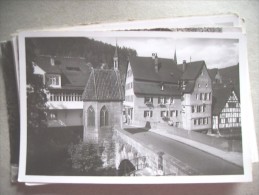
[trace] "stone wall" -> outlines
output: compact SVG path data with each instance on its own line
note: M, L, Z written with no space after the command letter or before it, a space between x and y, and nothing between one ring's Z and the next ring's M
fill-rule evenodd
M163 153L163 152L156 148L152 148L145 146L144 146L136 140L132 138L131 139L131 134L127 132L122 132L119 130L115 130L116 137L117 143L117 147L116 166L118 168L121 161L125 159L132 160L132 157L136 158L137 157L145 156L146 158L146 165L153 170L154 175L191 175L198 174L198 172L182 162L172 156ZM124 148L129 148L127 149L122 149Z
M87 134L89 136L93 135L94 138L98 138L99 134L101 133L100 120L100 112L104 105L107 108L108 112L108 125L104 128L107 129L112 129L117 127L120 128L122 127L122 102L102 102L90 101L86 101L88 102L84 102L83 115L84 135L84 140L88 139L87 138ZM88 124L87 111L90 106L92 106L94 110L95 116L95 126L90 128L86 125Z
M67 126L82 126L83 124L83 110L81 109L72 109L68 110L64 109L66 110L51 110L52 113L53 111L56 115L56 119L61 121Z

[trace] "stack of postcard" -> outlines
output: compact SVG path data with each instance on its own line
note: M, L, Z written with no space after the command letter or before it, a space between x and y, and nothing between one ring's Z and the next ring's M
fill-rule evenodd
M133 184L240 182L252 181L252 162L258 161L250 87L244 24L237 15L225 15L153 20L149 21L136 21L106 24L93 24L63 28L21 31L16 34L11 43L2 43L2 60L5 71L11 142L12 170L18 170L18 181L29 185L38 184L60 183Z

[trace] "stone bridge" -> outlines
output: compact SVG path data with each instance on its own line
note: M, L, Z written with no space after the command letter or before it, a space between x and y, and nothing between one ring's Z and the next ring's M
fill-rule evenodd
M137 174L142 175L199 175L198 172L172 156L165 153L156 149L148 147L150 146L145 146L139 141L132 137L132 134L127 132L123 130L114 130L114 134L116 142L115 151L116 154L115 165L118 170L125 169L122 175L133 175Z

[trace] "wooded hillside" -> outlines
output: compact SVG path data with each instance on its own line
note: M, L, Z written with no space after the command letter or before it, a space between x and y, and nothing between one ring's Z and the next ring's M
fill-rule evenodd
M75 57L81 57L86 58L86 62L90 62L94 68L99 68L103 64L107 64L110 69L113 65L113 58L115 50L115 46L91 39L83 37L76 37L78 38L72 37L49 37L47 38L33 38L32 40L34 44L36 49L35 53L38 55L64 56ZM118 47L119 64L120 66L119 68L123 75L124 73L125 75L126 69L127 60L129 56L135 56L138 54L135 50L123 47L123 48Z

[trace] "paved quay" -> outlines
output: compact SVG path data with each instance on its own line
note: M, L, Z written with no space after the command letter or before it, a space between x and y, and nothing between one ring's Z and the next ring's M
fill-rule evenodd
M238 174L243 174L243 168L235 163L227 161L222 158L215 156L217 155L210 154L211 151L205 151L198 148L199 146L193 146L194 143L185 143L187 140L175 139L172 137L167 137L164 135L160 135L152 130L148 131L142 128L134 127L127 126L123 131L127 131L131 134L131 138L136 140L147 147L151 149L158 149L174 157L184 163L188 165L201 173L201 175L215 175Z
M152 129L149 131L166 137L167 137L180 142L196 148L203 151L211 154L229 162L242 167L243 165L243 158L241 153L235 152L230 152L221 150L195 141L178 136L171 134L166 131L156 130L152 130Z

